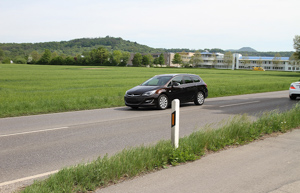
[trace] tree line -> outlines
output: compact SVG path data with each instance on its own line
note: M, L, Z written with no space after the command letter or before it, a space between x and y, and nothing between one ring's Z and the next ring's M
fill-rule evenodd
M193 50L185 48L163 49L156 49L120 38L116 38L107 36L103 38L84 38L58 42L32 43L10 43L0 44L0 63L10 63L11 60L15 63L43 64L74 65L124 65L130 59L130 53L143 53L143 55L134 57L132 62L134 66L158 64L162 64L164 60L157 58L153 58L150 53L158 53L171 52L175 53L182 52L202 52L207 51L213 53L217 52L225 54L228 52L218 48ZM294 58L300 55L295 46L299 45L299 36L295 36L294 43L294 47L296 50L295 54L292 52L238 52L244 55L257 56L267 56L274 57L274 55L279 54L283 57L289 57ZM202 61L196 55L195 60L191 60L193 65Z
M114 52L110 52L105 48L103 47L99 47L99 48L91 50L90 52L84 52L83 54L79 54L74 57L70 56L67 56L59 55L55 52L52 52L48 49L45 50L42 55L40 55L36 52L28 57L27 64L34 64L57 65L85 65L118 66L125 66L130 58L130 53L128 52L117 50L112 51Z

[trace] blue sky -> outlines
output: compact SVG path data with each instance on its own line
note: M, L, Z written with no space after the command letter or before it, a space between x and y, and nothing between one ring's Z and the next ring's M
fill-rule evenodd
M92 38L109 36L116 37L157 48L178 48L201 49L207 48L236 49L243 47L251 47L259 51L294 51L293 42L294 35L300 35L300 0L211 0L192 0L188 1L176 0L96 0L22 0L0 0L0 43L29 43L55 41L66 41L79 38Z

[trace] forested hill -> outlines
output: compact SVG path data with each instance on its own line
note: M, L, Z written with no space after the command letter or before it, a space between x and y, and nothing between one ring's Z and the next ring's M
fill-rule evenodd
M104 47L109 50L119 50L131 52L149 53L160 52L164 49L158 49L152 48L148 46L139 44L137 42L133 42L126 40L121 39L123 38L116 38L107 36L103 38L86 38L76 39L68 41L55 42L33 43L0 43L0 48L4 51L6 56L15 57L13 56L28 55L33 51L36 51L40 53L43 53L45 49L49 49L52 52L56 52L59 54L63 54L73 56L101 47Z
M169 52L193 52L197 51L184 48L164 49L160 49L152 48L148 46L139 44L136 42L132 42L128 40L124 40L120 37L118 38L108 36L101 38L86 38L76 39L68 41L54 42L32 43L0 43L0 58L4 56L8 58L13 59L17 57L27 58L32 52L36 52L42 54L47 48L52 52L56 52L58 55L73 56L87 52L100 47L105 47L108 51L117 50L125 51L133 53L146 53ZM245 52L241 51L235 51L242 54L247 54L250 56L274 56L276 52ZM224 53L227 51L217 48L211 49L199 49L200 52L206 50L210 52L217 52ZM290 57L293 52L279 52L282 57Z

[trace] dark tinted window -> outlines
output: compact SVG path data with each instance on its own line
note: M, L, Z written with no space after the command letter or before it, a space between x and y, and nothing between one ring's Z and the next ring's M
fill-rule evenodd
M200 82L201 81L199 77L195 76L192 76L193 81L196 82Z
M184 76L184 80L185 84L192 83L193 83L193 79L192 81L191 77L187 76Z
M183 84L182 76L177 76L173 78L172 82L176 82L180 84Z

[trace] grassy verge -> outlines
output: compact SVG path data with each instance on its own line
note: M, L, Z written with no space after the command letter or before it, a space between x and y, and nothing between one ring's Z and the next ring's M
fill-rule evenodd
M190 73L200 75L208 85L209 93L209 97L213 97L256 93L263 92L284 90L288 90L290 83L299 80L299 73L293 72L278 72L270 71L260 72L256 71L236 70L198 69L200 68L156 68L114 67L58 66L36 65L0 64L0 117L6 117L37 114L101 108L120 106L124 106L124 98L125 91L135 86L140 84L149 78L157 74L180 73Z
M208 151L218 151L228 146L245 144L261 137L261 136L275 132L284 132L300 126L300 106L299 103L292 109L283 113L273 112L265 114L255 122L250 121L246 115L238 116L221 128L216 130L209 128L195 132L190 135L180 139L179 148L174 150L170 141L161 141L157 144L153 146L142 146L123 150L123 151L110 157L105 156L87 164L81 164L70 168L66 168L48 178L47 180L36 182L32 185L26 188L23 192L33 193L34 192L84 192L94 190L98 187L103 187L109 184L118 182L121 179L133 177L138 175L167 167L169 165L176 165L180 163L198 159Z

